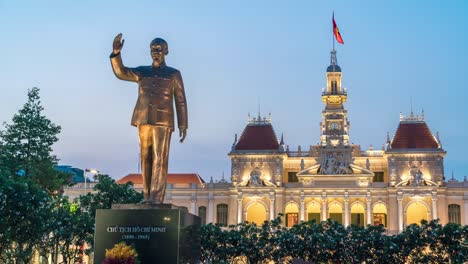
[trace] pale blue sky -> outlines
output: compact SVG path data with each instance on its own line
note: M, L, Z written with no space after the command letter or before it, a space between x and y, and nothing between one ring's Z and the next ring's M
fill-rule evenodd
M299 144L304 148L318 142L322 105L320 96L321 88L325 86L325 70L328 65L332 40L331 15L333 11L346 45L338 46L338 61L343 71L343 83L349 94L348 108L351 125L351 141L365 148L372 144L378 149L385 142L386 132L395 133L399 120L399 112L409 113L411 97L415 113L424 108L428 124L433 132L440 131L443 146L448 152L445 161L445 173L449 178L452 170L459 179L468 174L468 122L465 104L468 97L466 64L468 34L466 29L468 5L465 1L317 1L8 1L0 0L0 54L0 121L10 122L12 116L25 102L27 89L37 85L40 89L47 116L64 129L54 150L63 163L83 168L96 168L117 178L138 170L138 141L136 129L129 124L137 95L137 84L120 81L113 75L108 58L114 36L121 31L126 41L122 54L126 66L150 65L149 44L154 37L163 37L169 44L168 65L182 70L189 106L189 134L185 144L179 144L174 133L171 149L170 172L198 172L206 181L212 176L218 180L223 172L230 175L230 163L227 156L236 133L241 134L246 124L248 112L257 112L258 100L263 114L271 112L277 136L284 132L286 144L295 150Z

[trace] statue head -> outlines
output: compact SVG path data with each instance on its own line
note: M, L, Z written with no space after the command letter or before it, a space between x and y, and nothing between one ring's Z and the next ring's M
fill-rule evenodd
M159 38L155 38L150 44L151 54L152 60L153 58L153 66L158 67L163 64L165 63L165 57L168 53L168 46L167 42L163 39Z

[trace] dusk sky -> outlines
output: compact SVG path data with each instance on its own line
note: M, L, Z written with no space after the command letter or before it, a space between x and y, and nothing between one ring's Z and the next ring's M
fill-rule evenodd
M371 143L377 150L385 143L387 130L392 137L399 123L399 113L410 114L411 108L418 114L424 109L427 123L434 134L439 130L443 148L448 152L445 161L445 176L449 179L453 170L458 180L468 173L468 110L465 104L468 99L467 84L468 1L351 1L80 1L0 1L0 122L11 122L11 118L26 102L27 88L39 87L46 116L63 128L53 152L61 159L60 163L82 168L95 168L115 178L137 172L139 151L137 129L129 124L137 96L137 84L118 80L113 74L109 59L115 34L122 33L125 43L122 52L124 64L130 67L150 64L149 43L156 37L163 37L169 44L168 65L180 70L184 79L189 111L188 136L183 145L178 142L178 130L172 136L169 172L198 172L205 180L220 179L223 171L229 179L230 167L229 152L236 133L240 136L247 122L247 114L257 115L259 105L262 116L271 114L274 128L278 138L283 132L286 144L294 151L300 144L304 150L318 142L322 108L321 90L326 84L325 70L329 64L332 45L332 10L346 44L337 46L338 63L343 70L343 84L348 90L347 107L351 124L351 141L366 150Z

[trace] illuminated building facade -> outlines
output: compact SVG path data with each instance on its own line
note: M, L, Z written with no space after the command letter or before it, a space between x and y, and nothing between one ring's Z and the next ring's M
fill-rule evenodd
M206 183L198 176L170 176L165 202L186 207L189 212L199 215L204 223L210 222L228 225L244 221L260 223L276 217L279 212L284 214L284 225L290 226L301 221L315 220L320 221L330 218L345 225L370 225L383 224L390 233L397 233L410 223L419 223L421 219L429 220L439 218L442 224L449 222L468 224L468 181L458 182L454 179L446 181L444 175L444 158L446 153L438 136L433 134L424 120L424 113L418 115L400 116L400 122L393 137L387 136L386 143L379 149L364 150L358 145L350 143L350 127L345 106L348 94L342 83L342 72L337 62L336 51L331 51L331 64L326 71L327 87L322 90L322 101L325 106L322 112L320 143L303 149L299 146L294 152L286 145L282 135L279 139L274 131L270 116L250 118L241 136L236 138L229 155L231 162L231 182L224 181ZM138 190L141 176L128 175L119 182L134 181Z

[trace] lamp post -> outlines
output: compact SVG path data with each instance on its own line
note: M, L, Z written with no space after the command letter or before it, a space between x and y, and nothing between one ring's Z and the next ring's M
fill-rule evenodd
M86 173L90 173L94 174L94 175L99 173L99 171L95 169L90 169L86 168L85 171L84 175L85 191L85 195L87 192L87 180Z

